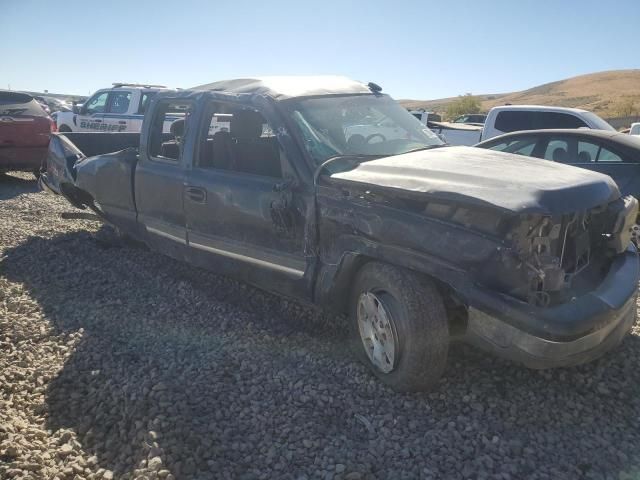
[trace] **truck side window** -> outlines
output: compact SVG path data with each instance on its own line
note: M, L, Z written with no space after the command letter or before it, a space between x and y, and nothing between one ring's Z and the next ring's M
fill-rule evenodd
M281 148L278 141L272 129L260 112L250 109L243 109L233 106L220 104L213 107L205 121L208 131L202 132L197 167L225 170L242 173L277 178L282 178Z
M179 162L182 151L182 142L189 123L192 106L191 102L187 102L179 100L168 100L158 104L155 110L151 126L148 149L149 156L154 160L169 161Z
M529 130L533 129L532 114L534 112L516 111L502 111L497 114L495 122L495 128L502 132L508 133L516 131Z
M106 101L107 103L108 92L103 92L95 95L87 101L85 109L86 114L102 113L105 111Z
M587 125L579 118L573 115L559 112L532 112L534 117L533 124L533 129L571 129L583 127L587 127Z
M131 97L131 92L111 92L108 103L108 107L107 112L111 113L122 114L126 113L128 111Z
M146 111L150 102L152 99L157 93L158 92L142 92L140 103L137 114L144 114Z

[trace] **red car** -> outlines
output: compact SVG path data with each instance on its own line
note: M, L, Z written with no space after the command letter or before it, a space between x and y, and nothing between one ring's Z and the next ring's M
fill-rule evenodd
M38 176L43 162L46 156L51 132L56 130L55 124L34 98L28 94L11 91L0 90L0 173L12 170L32 171Z

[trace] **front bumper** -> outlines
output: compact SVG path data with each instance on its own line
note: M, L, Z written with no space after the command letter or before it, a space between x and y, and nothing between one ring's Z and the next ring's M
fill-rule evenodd
M636 321L638 279L640 275L637 252L631 244L627 250L615 258L607 275L599 287L590 293L565 304L547 308L540 308L505 298L498 299L482 292L477 292L475 300L470 302L467 330L464 340L500 356L522 363L531 368L544 368L568 366L584 363L597 358L618 344Z

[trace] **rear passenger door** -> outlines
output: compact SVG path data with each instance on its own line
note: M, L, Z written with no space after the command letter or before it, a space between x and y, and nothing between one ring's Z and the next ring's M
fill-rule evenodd
M296 295L304 295L308 284L304 278L308 267L303 246L306 207L312 197L298 188L295 175L273 130L260 112L230 103L211 103L200 128L197 152L186 180L184 198L189 254L193 262L207 268L225 272L269 290ZM221 117L229 121L229 127L222 129L216 127Z
M140 159L136 167L135 180L135 197L138 223L142 229L141 233L151 245L160 251L175 258L185 258L186 248L186 224L183 203L183 195L185 180L185 159L184 151L189 146L185 144L186 133L178 136L163 133L163 126L168 116L185 122L185 133L192 119L193 101L176 98L167 98L161 100L156 104L151 121L141 136Z

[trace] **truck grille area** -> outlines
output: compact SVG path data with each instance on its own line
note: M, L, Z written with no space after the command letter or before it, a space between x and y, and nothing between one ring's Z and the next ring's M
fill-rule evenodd
M501 250L497 256L497 268L483 276L494 288L536 306L545 307L563 303L596 287L606 275L613 257L627 248L638 211L638 202L632 197L625 197L604 205L580 212L554 216L531 214L518 217L505 237L508 247Z

